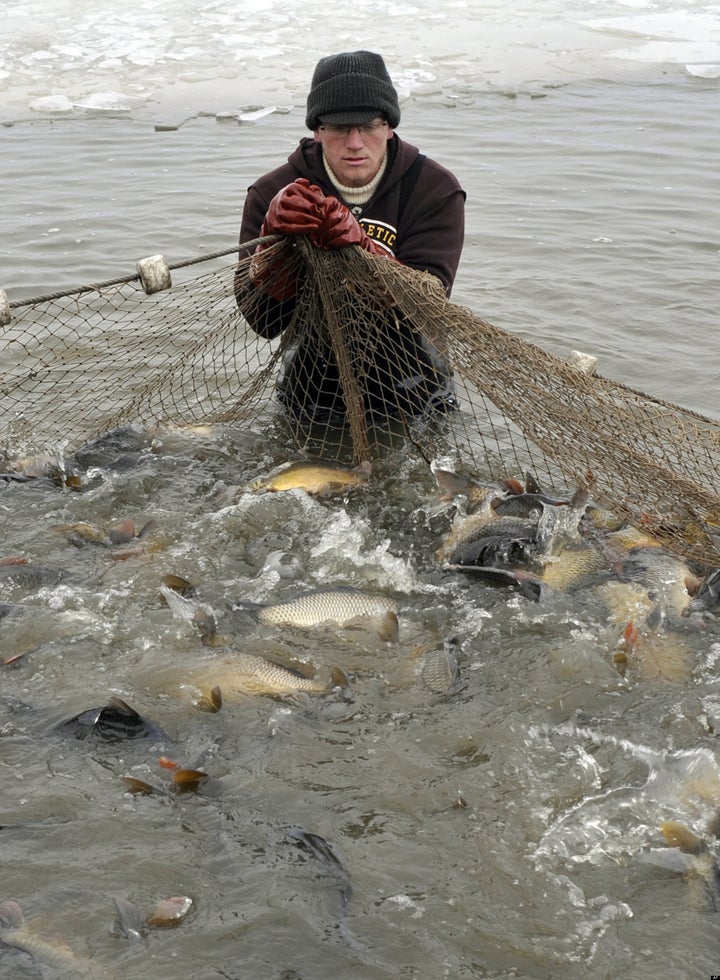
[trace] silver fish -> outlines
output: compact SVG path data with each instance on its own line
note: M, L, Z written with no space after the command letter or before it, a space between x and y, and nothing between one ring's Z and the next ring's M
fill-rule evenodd
M458 662L448 643L440 647L434 647L425 652L421 669L421 678L426 688L434 693L443 694L451 693L457 688L459 673Z
M162 584L160 590L174 614L191 623L198 629L203 644L217 648L224 657L205 662L202 666L199 679L203 686L218 690L218 696L209 702L223 703L219 691L277 695L290 694L295 692L328 693L336 687L347 688L349 684L348 678L339 668L322 666L312 676L268 659L234 649L232 637L217 634L214 611L207 605L181 595L172 588ZM250 604L233 608L249 611L254 615L265 607ZM208 710L208 697L202 695L197 705Z
M259 622L266 625L289 626L304 628L311 628L329 624L345 627L355 627L362 626L374 629L383 640L396 640L398 633L398 606L394 599L382 594L369 592L350 587L312 589L293 598L274 603L257 606L237 604L232 609L248 609L254 612Z
M239 691L245 693L284 695L297 692L318 693L328 693L336 687L348 687L348 679L338 668L320 667L312 677L270 660L240 651L228 649L223 660L204 664L202 671L202 681L209 686L218 687L224 692Z

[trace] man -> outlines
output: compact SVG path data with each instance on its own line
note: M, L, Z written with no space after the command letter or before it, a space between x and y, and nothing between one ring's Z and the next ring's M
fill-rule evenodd
M266 235L304 235L319 249L335 249L353 245L437 277L449 297L463 246L465 194L454 175L395 134L401 116L397 94L381 55L361 50L328 56L317 62L307 100L306 123L314 137L302 139L285 164L258 179L248 190L241 226L240 245ZM419 414L429 409L446 410L455 406L450 370L435 349L395 317L387 325L388 347L364 374L366 408L369 414ZM287 358L278 389L281 402L297 417L309 421L320 419L342 422L344 407L332 354L320 337L306 338ZM255 332L270 339L280 333L292 317L298 285L295 274L282 275L276 260L264 262L261 245L256 251L251 267L253 286L263 294L248 318ZM246 308L244 290L236 290L241 308Z

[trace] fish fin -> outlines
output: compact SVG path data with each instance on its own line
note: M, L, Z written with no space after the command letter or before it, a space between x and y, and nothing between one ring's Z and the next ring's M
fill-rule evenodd
M122 778L128 787L127 791L134 795L152 795L161 792L150 784L134 777L124 776Z
M720 811L717 811L707 825L706 832L709 837L720 839Z
M172 779L173 786L177 792L194 792L204 783L209 779L208 774L202 771L187 769L180 769L175 772Z
M539 494L543 492L536 478L530 471L526 471L525 476L525 492L532 494Z
M508 493L512 495L520 495L526 492L526 490L518 480L512 478L508 478L501 481L501 488Z
M118 933L125 938L132 939L142 938L146 928L145 914L138 906L122 898L115 898L114 902L117 914L116 924Z
M372 463L368 460L363 460L351 471L364 481L369 480L372 475Z
M209 713L216 713L220 711L222 707L222 694L219 686L214 686L209 695L204 695L199 696L195 704L198 709Z
M172 574L168 574L163 577L162 582L164 586L186 598L192 597L195 593L195 587L192 583L178 575Z
M340 668L336 666L330 667L330 678L334 686L346 690L350 688L350 682L346 673Z
M704 853L707 849L707 845L703 839L697 835L685 825L677 821L668 820L661 823L660 829L668 846L678 848L683 854L698 855Z
M157 521L153 518L149 519L137 533L137 538L141 539L153 533L157 528Z
M112 707L121 713L130 717L135 718L139 717L138 712L127 704L123 699L114 695L109 698L106 707Z
M399 622L397 614L392 611L388 611L381 616L373 618L374 627L380 639L386 642L397 642L399 634Z
M193 622L198 630L203 644L208 645L215 645L215 640L217 636L217 626L216 619L212 610L206 607L201 606L197 606L194 611L192 617Z
M18 903L14 900L8 900L0 904L0 928L7 928L18 929L23 927L24 923L24 917L21 909Z

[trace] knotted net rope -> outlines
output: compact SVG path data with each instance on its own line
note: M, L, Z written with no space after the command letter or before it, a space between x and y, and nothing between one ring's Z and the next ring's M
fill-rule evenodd
M324 253L303 240L279 239L267 249L298 276L298 294L283 315L285 329L271 340L257 334L250 324L261 324L272 337L283 304L272 304L252 283L251 242L238 259L198 273L194 263L180 263L172 288L146 295L138 276L11 305L10 322L0 329L0 449L8 458L61 445L69 452L97 435L124 424L153 425L227 424L257 426L280 414L288 417L288 432L298 452L324 458L350 454L356 462L372 458L397 440L426 457L453 456L459 465L486 480L530 471L553 487L586 485L596 502L651 533L672 550L706 566L720 566L720 499L712 482L720 469L720 422L606 378L590 374L447 300L437 279L353 247ZM440 411L419 411L433 387L417 368L426 363L424 344L451 368L457 408L445 404ZM341 400L312 421L287 408L336 396ZM307 372L295 370L304 356L312 366L311 393Z

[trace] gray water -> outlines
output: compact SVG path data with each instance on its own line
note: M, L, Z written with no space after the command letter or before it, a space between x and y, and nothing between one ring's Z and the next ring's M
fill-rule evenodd
M30 593L5 586L1 601L26 601L32 614L0 621L2 656L32 651L1 673L3 897L17 898L41 936L63 938L74 952L123 977L617 977L705 977L718 971L720 920L701 885L670 864L659 830L662 820L681 819L700 833L720 803L714 719L720 709L718 626L691 621L668 641L684 650L687 670L671 683L617 670L612 658L619 632L595 594L553 595L538 604L435 567L432 553L447 527L428 468L408 452L380 460L370 487L320 502L301 493L263 495L246 492L248 482L291 455L281 431L227 430L140 436L127 465L86 468L79 494L42 483L0 485L4 553L65 570L63 582ZM498 92L450 107L438 99L404 108L402 135L455 170L469 194L466 248L452 299L562 356L577 348L599 356L602 373L714 416L720 359L714 334L718 261L716 83L674 76L653 83L551 86L532 94ZM128 118L18 122L1 133L4 172L11 178L2 214L2 279L11 301L134 271L136 259L161 251L170 262L233 246L246 185L288 153L302 132L300 115L291 113L240 126L201 115L168 133ZM357 631L294 632L247 624L232 637L238 649L336 664L352 675L350 696L229 697L217 715L194 706L216 651L203 647L191 624L174 618L158 593L168 571L189 578L218 609L233 600L271 601L309 587L341 583L387 591L401 602L399 641L392 645ZM116 693L168 732L166 742L105 744L46 734L49 725L104 702ZM112 935L114 896L142 905L175 893L192 896L196 911L181 927L133 942ZM153 547L119 560L113 549L73 547L58 526L80 520L107 528L126 518L158 521ZM422 686L416 646L453 637L463 683L458 693L439 697ZM125 774L161 784L160 754L212 776L197 795L139 797L125 793ZM346 910L337 874L286 841L288 824L321 835L334 846L353 885ZM12 950L1 951L0 977L38 976L38 967ZM278 574L277 551L293 574Z

